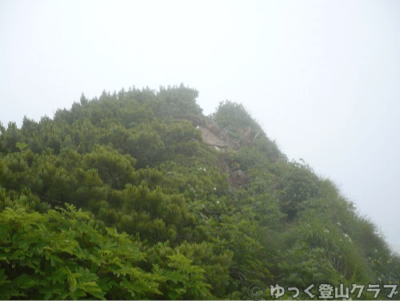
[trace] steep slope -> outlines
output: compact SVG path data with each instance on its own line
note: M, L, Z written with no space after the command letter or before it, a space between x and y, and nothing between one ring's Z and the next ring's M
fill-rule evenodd
M53 119L46 117L36 122L25 117L20 130L14 123L0 127L0 299L19 298L41 299L45 298L168 299L249 299L248 288L255 282L264 285L266 297L271 297L270 285L278 284L285 288L297 287L301 290L299 298L311 298L304 291L311 283L315 285L314 294L318 294L318 285L328 283L337 288L341 284L351 288L353 283L362 284L398 285L400 277L400 258L393 254L372 223L356 214L353 204L344 198L332 182L317 176L305 162L290 162L241 105L226 101L210 116L204 116L196 101L198 91L181 86L163 88L157 93L149 89L122 91L112 94L104 92L99 98L88 100L84 96L68 110L58 110ZM364 291L362 298L373 299L373 292ZM293 294L287 291L280 299L290 298ZM385 298L390 290L386 289L378 297Z

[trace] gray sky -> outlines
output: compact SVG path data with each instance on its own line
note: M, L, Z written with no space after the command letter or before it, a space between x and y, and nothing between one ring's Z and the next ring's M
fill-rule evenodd
M400 157L400 144L397 137L400 131L400 1L392 1L130 1L39 1L0 0L0 120L5 125L14 120L20 126L24 115L38 121L43 114L51 117L58 108L70 108L73 102L78 101L82 92L89 98L99 96L103 90L112 92L133 86L140 88L147 86L156 90L161 86L185 84L200 91L198 102L206 114L212 114L220 101L226 99L241 103L263 127L269 137L277 142L281 150L291 159L303 159L311 165L317 174L331 179L339 185L343 194L355 203L361 214L368 216L384 233L389 243L400 248Z

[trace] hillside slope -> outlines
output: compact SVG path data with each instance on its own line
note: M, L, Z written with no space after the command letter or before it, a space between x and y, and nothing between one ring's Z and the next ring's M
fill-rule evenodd
M25 117L20 130L14 122L0 128L0 299L20 298L35 299L252 299L250 287L254 282L263 286L266 299L271 297L270 285L278 284L287 290L279 299L289 299L294 295L287 287L300 288L299 298L311 299L303 290L314 283L313 294L318 296L319 284L329 284L333 287L376 284L381 286L380 299L389 298L391 290L382 285L400 285L400 258L393 253L370 220L356 214L353 204L344 198L333 183L316 175L305 162L289 161L242 106L228 101L221 102L214 114L205 117L196 102L198 91L181 86L163 88L157 93L149 89L132 89L111 94L105 92L97 99L88 100L84 96L68 110L58 110L53 119L44 116L38 123ZM364 290L360 299L374 299L374 292Z

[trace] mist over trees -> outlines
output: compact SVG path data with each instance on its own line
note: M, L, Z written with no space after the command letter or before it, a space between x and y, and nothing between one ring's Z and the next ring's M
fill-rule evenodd
M390 291L382 285L400 285L400 258L392 253L375 225L366 218L358 215L353 204L347 200L330 180L319 177L305 161L289 161L242 105L227 101L221 102L215 113L205 117L196 101L198 91L181 85L158 90L129 88L113 94L103 92L100 97L89 100L84 95L68 109L58 109L53 118L44 117L37 122L25 116L20 129L15 123L0 126L0 299L249 299L248 288L252 283L262 283L266 289L265 298L270 298L270 285L300 288L299 298L311 299L304 291L312 283L317 296L319 284L329 284L333 287L378 284L382 289L379 299L389 298ZM203 140L202 133L206 130L227 144L223 149ZM360 299L373 299L375 293L364 291ZM281 299L292 298L293 292L286 291Z

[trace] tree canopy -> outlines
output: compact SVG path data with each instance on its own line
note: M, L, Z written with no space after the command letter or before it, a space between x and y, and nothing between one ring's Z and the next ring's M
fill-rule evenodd
M319 177L305 161L289 161L242 105L227 101L220 103L215 113L205 117L196 101L199 92L182 85L155 90L132 88L111 94L104 91L99 98L89 100L84 95L68 109L58 109L53 118L43 117L37 122L25 116L20 129L14 122L0 128L0 299L252 299L250 288L253 283L262 283L266 299L273 296L272 285L300 288L299 298L312 299L303 291L311 284L315 284L314 295L319 295L319 285L329 284L334 287L377 284L383 289L378 298L399 298L399 294L388 297L391 291L382 285L400 285L400 257L391 252L384 238L368 219L357 214L353 204L342 195L332 181ZM206 128L228 144L226 149L217 149L205 143L201 131ZM375 293L365 290L359 299L373 299ZM294 293L286 290L280 299L291 299Z

